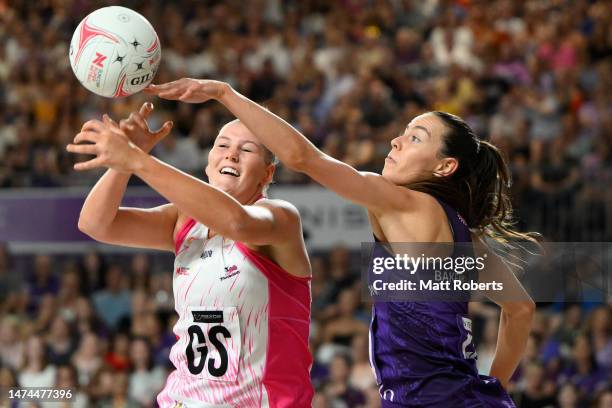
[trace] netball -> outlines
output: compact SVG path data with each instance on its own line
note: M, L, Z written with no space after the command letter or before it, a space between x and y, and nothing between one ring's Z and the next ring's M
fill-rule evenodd
M69 52L70 65L79 82L90 91L102 96L115 98L128 96L141 90L153 80L161 59L161 49L159 39L151 24L140 14L128 8L117 6L111 6L96 10L83 19L77 27L72 37Z

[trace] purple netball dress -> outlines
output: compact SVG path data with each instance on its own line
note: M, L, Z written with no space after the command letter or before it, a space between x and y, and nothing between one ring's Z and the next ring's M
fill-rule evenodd
M375 372L383 408L404 407L514 407L514 404L497 379L493 377L479 375L476 366L476 354L472 339L471 321L468 316L468 300L449 302L374 302L370 332L370 362ZM445 211L452 229L454 242L471 242L470 232L465 222L454 209L440 201Z

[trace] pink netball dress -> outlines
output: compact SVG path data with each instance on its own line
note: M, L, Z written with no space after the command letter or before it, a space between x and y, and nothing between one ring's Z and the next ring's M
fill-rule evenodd
M161 407L209 408L214 407L310 407L314 392L310 382L309 372L312 360L308 347L310 315L310 278L295 277L270 260L242 244L217 235L208 240L208 228L190 219L185 224L177 237L173 279L175 306L179 319L174 327L177 340L170 353L170 359L175 366L157 400Z

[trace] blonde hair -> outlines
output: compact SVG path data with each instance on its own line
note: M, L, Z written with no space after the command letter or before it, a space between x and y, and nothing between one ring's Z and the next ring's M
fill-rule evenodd
M277 165L279 162L277 158L272 151L271 151L264 145L260 143L259 145L263 148L264 154L264 161L266 165L268 165L272 164ZM240 119L236 118L228 122L224 125L222 127L219 132L220 135L222 131L223 131L223 129L230 125L238 123L242 123L243 124Z
M271 151L263 144L259 143L259 146L263 149L264 157L263 155L265 165L267 166L272 165L276 166L279 162L277 158L272 151ZM239 121L241 120L237 118L230 121L223 125L219 131L219 135L227 126L239 123L243 124L246 127L243 122ZM272 180L262 187L262 195L267 198L267 193L270 185L274 183L274 180Z

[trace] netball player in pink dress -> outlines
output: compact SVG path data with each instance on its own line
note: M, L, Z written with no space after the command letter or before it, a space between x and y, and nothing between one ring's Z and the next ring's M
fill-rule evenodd
M310 266L302 236L300 217L295 207L285 201L267 199L264 192L272 179L275 167L274 157L240 121L231 122L222 128L209 155L206 168L209 184L190 176L152 157L148 153L157 142L170 132L172 124L168 122L157 132L149 131L146 119L154 107L146 103L142 109L118 125L106 115L103 121L89 120L67 148L69 152L94 155L93 159L75 165L76 171L104 167L109 169L95 185L85 201L79 220L79 229L98 241L125 246L173 251L175 255L173 282L175 308L179 318L174 328L177 340L170 353L170 358L175 367L156 401L162 407L310 407L313 395L308 372L312 361L308 348L310 313ZM136 175L167 199L169 204L150 209L119 207L130 175Z

